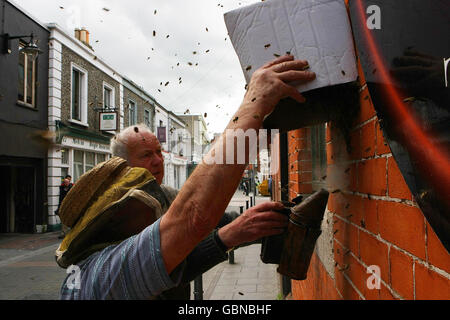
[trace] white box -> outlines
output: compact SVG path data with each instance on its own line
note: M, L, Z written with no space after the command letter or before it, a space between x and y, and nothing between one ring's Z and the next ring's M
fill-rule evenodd
M288 51L297 59L308 60L310 67L310 71L316 72L316 79L309 83L296 86L300 92L305 92L313 89L356 81L358 74L351 28L344 0L268 0L225 13L224 17L230 38L240 61L247 83L249 82L253 72L266 63L276 58L276 55L285 55Z

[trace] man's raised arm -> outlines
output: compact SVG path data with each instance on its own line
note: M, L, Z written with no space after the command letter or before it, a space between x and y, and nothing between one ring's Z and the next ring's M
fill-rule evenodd
M248 90L240 107L228 125L221 137L186 182L166 214L162 217L160 225L160 238L162 255L166 269L169 274L179 265L194 248L217 225L237 187L247 164L225 164L225 160L219 163L212 164L211 159L216 159L216 152L222 155L222 150L226 151L226 132L230 130L241 130L246 131L251 129L257 132L261 128L264 117L271 112L282 98L290 97L301 103L304 102L304 97L288 82L307 82L315 79L315 74L304 70L307 65L306 61L294 60L293 56L287 55L274 60L255 71L249 85ZM237 147L233 146L234 153L232 157L236 159ZM246 154L246 163L250 160Z

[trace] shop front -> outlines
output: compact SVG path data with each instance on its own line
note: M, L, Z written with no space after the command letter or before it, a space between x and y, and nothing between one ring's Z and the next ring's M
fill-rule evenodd
M48 199L49 207L49 223L50 229L56 229L60 228L60 222L59 218L55 213L59 203L59 187L66 176L70 175L72 178L71 182L75 184L83 174L94 168L97 164L111 159L110 152L109 139L105 136L87 131L58 122L57 125L57 145L52 152L51 157L49 157L49 193Z

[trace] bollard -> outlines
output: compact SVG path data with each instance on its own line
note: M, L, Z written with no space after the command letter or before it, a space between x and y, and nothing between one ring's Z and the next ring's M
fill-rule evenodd
M229 264L234 264L234 250L231 250L228 254L228 260ZM240 212L239 213L240 215L243 214L244 208L243 206L238 207L240 208Z
M231 250L228 254L228 260L229 264L234 264L234 250Z
M203 300L203 290L202 279L202 275L198 275L194 280L194 300Z

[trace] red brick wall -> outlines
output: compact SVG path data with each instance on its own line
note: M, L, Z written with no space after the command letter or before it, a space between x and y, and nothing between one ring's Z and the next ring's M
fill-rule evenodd
M312 193L312 186L311 182L312 178L312 168L311 149L310 128L305 128L294 131L288 132L288 141L289 155L288 159L289 165L289 196L291 200L301 194L308 194Z
M339 131L330 122L327 126L326 142L327 156L327 173L330 190L341 189L339 193L330 193L328 210L333 213L333 234L334 275L327 272L316 253L311 262L307 281L292 281L293 299L450 299L450 257L429 225L414 200L383 137L373 105L366 87L360 94L361 111L354 124L351 134L352 153L348 154ZM289 157L289 195L291 199L300 194L308 194L312 192L311 179L312 175L310 133L308 127L288 133ZM368 277L367 266L378 265L381 272L381 289L370 290L366 285ZM364 77L360 68L360 78L364 85ZM333 176L338 186L333 185Z

